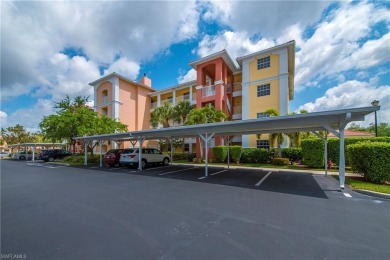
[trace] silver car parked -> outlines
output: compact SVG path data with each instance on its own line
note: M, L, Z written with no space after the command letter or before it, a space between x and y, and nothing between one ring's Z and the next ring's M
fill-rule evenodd
M158 164L169 165L170 161L170 159L168 155L162 154L162 152L157 149L153 148L143 148L142 151L142 168L145 168L147 164ZM139 157L139 148L127 148L129 149L124 149L121 155L119 162L120 165L134 166L138 165Z

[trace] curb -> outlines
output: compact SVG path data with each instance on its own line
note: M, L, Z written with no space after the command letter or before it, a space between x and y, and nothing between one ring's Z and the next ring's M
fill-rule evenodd
M353 191L366 195L374 197L376 197L384 199L389 199L390 201L390 194L382 193L371 191L359 189L353 189Z
M48 162L48 163L56 165L70 166L70 164L66 163L52 162Z

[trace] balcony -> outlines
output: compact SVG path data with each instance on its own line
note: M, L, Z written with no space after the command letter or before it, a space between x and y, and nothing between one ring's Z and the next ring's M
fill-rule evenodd
M206 97L215 95L215 85L209 85L211 86L206 86L202 88L202 97Z
M242 106L234 106L233 109L233 113L232 118L233 120L242 119Z
M105 105L109 103L108 100L108 96L102 96L102 105Z
M235 82L237 83L231 83L227 84L227 89L228 93L231 93L233 90L233 97L240 96L242 96L242 84L239 82Z
M186 101L191 102L190 99L190 95L188 94L184 94L186 95L178 96L176 98L176 104L180 103L182 101Z

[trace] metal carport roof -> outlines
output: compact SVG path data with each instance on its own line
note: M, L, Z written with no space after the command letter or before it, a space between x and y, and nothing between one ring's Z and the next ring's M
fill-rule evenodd
M340 183L340 187L344 188L345 163L344 146L344 129L347 124L354 121L364 121L365 116L380 109L378 105L369 107L353 108L347 109L300 114L244 120L231 121L225 122L184 126L136 131L131 132L79 137L75 137L76 140L82 140L86 142L109 140L114 141L137 140L141 146L145 139L161 139L165 138L170 139L175 138L194 137L194 136L202 138L205 143L206 152L205 175L208 175L207 170L208 142L215 136L225 136L269 133L308 132L310 131L315 133L319 131L327 130L331 132L336 136L340 138L340 163L339 167ZM142 153L139 153L139 161L141 161Z

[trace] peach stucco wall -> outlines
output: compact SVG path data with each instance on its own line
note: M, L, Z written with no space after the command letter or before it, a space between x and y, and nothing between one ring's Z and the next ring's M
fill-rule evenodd
M112 101L112 86L111 82L107 81L106 81L99 85L99 86L97 90L97 104L95 104L95 105L100 107L97 109L98 114L101 114L103 108L107 108L107 116L111 117L112 113L112 106L110 102ZM107 101L109 102L106 106L102 107L100 106L103 105L103 99L102 97L103 91L107 91L108 96L107 97Z

